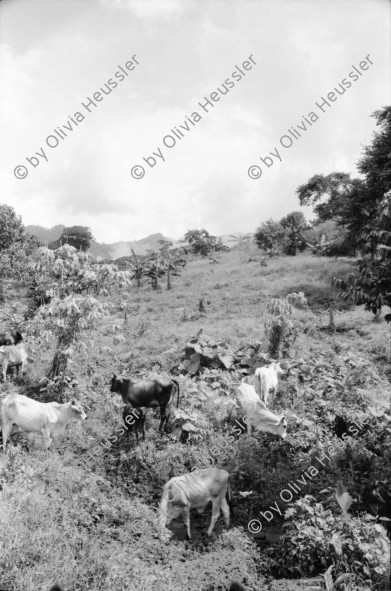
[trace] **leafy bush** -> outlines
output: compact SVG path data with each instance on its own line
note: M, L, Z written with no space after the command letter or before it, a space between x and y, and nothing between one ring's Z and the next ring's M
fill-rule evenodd
M292 323L293 308L305 308L307 304L306 298L302 292L298 293L293 293L287 295L286 299L273 299L267 303L267 310L270 315L269 319L266 321L265 326L266 333L269 338L269 354L271 358L278 359L281 353L286 357L289 353L291 347L295 341L298 335L298 328Z
M336 516L331 510L327 509L312 496L308 495L293 504L286 512L285 532L274 555L278 566L278 576L291 576L295 577L318 574L325 571L331 564L335 564L336 574L351 573L356 583L366 586L359 589L381 589L387 578L389 557L389 543L384 528L373 521L372 517L364 514L359 517L352 517L346 513Z

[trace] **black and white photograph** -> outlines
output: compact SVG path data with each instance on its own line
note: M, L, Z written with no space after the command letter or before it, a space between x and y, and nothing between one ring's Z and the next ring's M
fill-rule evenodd
M0 0L0 591L390 591L391 486L391 0Z

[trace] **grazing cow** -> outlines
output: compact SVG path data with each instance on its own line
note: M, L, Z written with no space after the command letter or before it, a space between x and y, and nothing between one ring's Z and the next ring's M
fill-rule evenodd
M143 435L143 439L145 442L145 416L141 408L133 408L127 404L123 411L123 418L128 434L129 440L132 431L134 427L137 445L139 442L138 433L138 429L140 426Z
M57 584L52 587L51 587L50 591L63 591L62 587L59 585Z
M237 582L233 582L230 587L229 591L247 591L247 590L244 586Z
M18 366L18 376L23 375L24 370L27 360L27 353L23 342L21 342L16 345L6 346L0 346L0 362L2 366L3 379L6 381L6 375L8 366Z
M256 392L254 387L243 382L239 387L236 395L237 407L239 414L247 424L247 433L251 434L251 426L253 426L258 430L275 434L285 439L287 428L287 423L284 416L279 417L266 408L265 404L260 399Z
M162 525L165 525L180 514L182 514L187 531L187 540L191 541L190 524L190 508L195 508L202 514L209 501L212 501L212 517L210 525L207 531L209 538L222 509L227 527L229 529L230 521L231 491L229 485L229 474L227 471L215 468L208 468L206 469L199 469L187 474L171 478L164 487L160 507L160 517ZM228 491L228 504L225 497Z
M10 394L2 401L2 415L3 427L2 431L3 441L3 450L5 451L8 438L15 426L23 431L40 433L45 437L47 448L51 446L52 437L62 433L69 422L87 419L86 415L78 402L74 401L62 404L55 402L44 403L36 401L20 394Z
M114 373L111 382L110 392L119 393L121 394L124 404L138 408L143 407L160 407L160 419L159 432L167 425L170 414L168 410L171 406L176 388L177 391L177 408L179 405L179 385L177 381L166 378L161 378L153 380L146 380L135 382L130 379L116 376Z
M22 341L24 339L19 331L17 331L13 333L9 332L0 334L0 346L6 345L7 346L14 345Z
M267 401L270 390L274 390L275 394L277 392L278 382L278 374L282 374L284 373L278 362L274 362L267 367L261 367L256 369L255 373L254 386L262 401L267 405Z

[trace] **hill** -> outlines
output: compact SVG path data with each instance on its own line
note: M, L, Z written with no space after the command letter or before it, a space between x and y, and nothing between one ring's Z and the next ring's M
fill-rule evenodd
M106 259L110 259L114 260L123 256L131 255L131 248L138 254L142 255L147 253L148 249L155 250L160 247L159 240L169 240L174 241L160 233L155 233L141 239L133 241L120 241L115 243L109 244L92 241L90 248L90 253L94 256L100 256ZM47 228L37 225L30 225L26 226L26 232L37 237L44 243L50 243L58 240L66 226L59 224L51 228Z
M55 578L67 589L178 591L228 591L233 580L242 581L250 591L302 591L319 588L325 571L334 563L333 580L348 571L360 585L348 589L385 589L390 547L378 516L391 517L388 504L379 502L378 490L384 499L389 478L389 329L384 321L374 322L372 314L343 302L335 304L335 331L330 330L329 299L337 294L329 279L355 270L355 261L308 256L277 257L261 265L262 254L251 244L249 252L238 249L220 254L217 264L199 257L189 261L187 269L173 279L173 289L151 289L150 282L108 290L97 296L101 304L110 304L109 312L94 322L85 323L73 344L85 346L67 350L73 360L64 383L42 381L54 357L54 341L36 337L32 317L21 327L30 356L25 377L3 384L0 400L12 393L22 393L39 401L69 402L76 397L89 417L82 425L70 426L47 453L40 435L13 434L0 464L0 587L18 590L48 589ZM270 412L287 417L288 433L286 439L255 430L248 436L235 426L235 393L242 377L252 381L255 363L268 358L270 309L271 298L282 298L293 291L304 291L309 305L292 310L293 338L280 360L285 372L269 403ZM234 510L230 531L219 517L210 541L202 538L210 522L210 508L201 514L191 510L192 544L185 542L185 527L180 517L162 532L156 509L165 483L171 478L212 464L229 472ZM149 379L162 370L170 372L180 385L179 409L172 408L170 433L158 434L159 414L149 409L146 419L146 439L138 444L123 429L121 397L109 391L112 372ZM15 291L8 290L3 308L9 313L16 307L21 318L28 304L17 277ZM53 315L44 313L39 321L41 335L51 323ZM349 493L334 495L339 480ZM90 301L90 294L76 294L77 302ZM199 309L199 297L206 299L204 312ZM346 509L350 494L355 503ZM366 576L369 587L360 583Z

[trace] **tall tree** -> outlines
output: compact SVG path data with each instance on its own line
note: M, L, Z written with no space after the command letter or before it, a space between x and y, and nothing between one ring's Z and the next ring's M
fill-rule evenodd
M274 221L273 219L270 219L262 223L260 227L256 231L254 237L256 243L259 248L268 252L275 252L284 246L285 231L279 222Z
M364 154L358 164L358 168L365 178L352 207L365 212L365 224L356 223L356 231L359 235L360 243L363 248L363 256L359 264L359 274L351 274L344 280L334 279L334 283L342 290L344 297L352 299L357 304L364 304L366 308L374 313L379 312L384 305L391 307L391 148L391 107L385 107L372 114L376 119L379 130L375 132L372 144L364 148ZM391 319L389 314L387 319Z
M305 184L299 186L296 191L301 205L314 205L314 213L318 216L314 223L320 223L329 220L333 220L339 223L344 223L345 213L346 208L351 197L351 193L356 185L362 182L357 179L351 179L349 174L341 172L334 172L328 175L317 174L309 179Z
M377 205L382 201L384 194L391 188L391 107L387 106L372 113L380 130L375 132L372 144L364 148L364 153L357 165L358 170L364 177L363 179L351 178L349 174L341 172L335 172L328 175L315 175L306 183L298 187L297 192L301 205L313 205L318 222L329 220L335 220L345 232L348 245L361 248L370 246L364 236L366 230L375 219L377 215Z
M215 236L209 234L209 232L204 229L196 229L187 231L184 238L194 255L195 254L204 257L208 256L212 252L216 250L217 240Z
M24 227L20 216L17 216L14 210L11 206L4 204L0 204L0 251L8 249L13 243L18 242L22 239L24 232Z
M344 279L333 278L333 282L342 292L344 299L350 299L358 305L364 304L366 309L376 314L385 306L391 307L391 189L377 206L376 217L371 223L363 235L363 239L367 245L366 252L359 264L359 274L350 274ZM387 320L391 320L391 315L388 315Z
M286 254L294 256L299 252L305 249L307 246L304 233L309 228L302 212L291 212L280 220L280 225L285 229L284 250Z
M69 244L79 250L87 251L90 246L91 240L93 240L93 237L89 228L81 226L72 226L64 229L60 238L60 242Z

